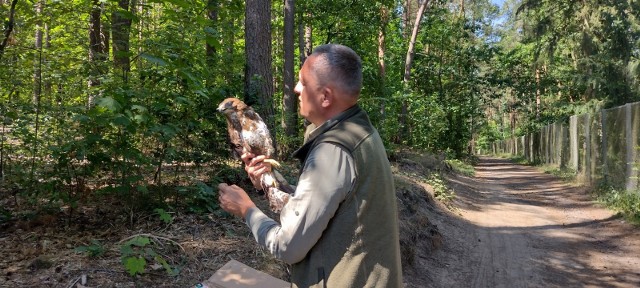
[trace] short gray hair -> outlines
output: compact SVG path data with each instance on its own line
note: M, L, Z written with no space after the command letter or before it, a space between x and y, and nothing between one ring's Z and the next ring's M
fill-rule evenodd
M331 81L336 84L346 92L351 95L356 96L360 94L362 87L363 78L362 73L362 64L361 59L356 52L347 46L336 44L327 44L316 47L311 54L317 57L313 69L322 84L326 84Z

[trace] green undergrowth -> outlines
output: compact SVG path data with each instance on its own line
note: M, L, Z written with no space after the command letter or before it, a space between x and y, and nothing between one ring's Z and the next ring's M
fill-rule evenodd
M475 171L474 166L470 163L465 162L457 159L454 159L450 160L445 160L446 163L456 172L463 175L471 177L475 175Z
M568 168L561 168L550 165L544 165L540 166L544 173L549 174L550 174L563 180L563 181L570 182L575 182L576 180L576 171L572 169Z
M448 209L453 209L452 203L456 196L454 191L448 187L446 182L440 173L433 173L426 179L426 183L427 183L433 188L434 198L438 200L445 205Z
M640 226L640 190L629 191L617 189L605 184L600 184L594 191L596 197L599 202L622 215L627 220L637 226Z
M532 164L528 162L526 158L520 155L516 155L514 156L507 156L508 159L513 162L518 164L527 165Z

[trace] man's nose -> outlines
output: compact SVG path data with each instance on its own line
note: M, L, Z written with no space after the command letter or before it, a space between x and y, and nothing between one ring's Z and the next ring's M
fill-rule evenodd
M300 82L298 82L294 88L294 92L296 95L300 95L302 88L302 86Z

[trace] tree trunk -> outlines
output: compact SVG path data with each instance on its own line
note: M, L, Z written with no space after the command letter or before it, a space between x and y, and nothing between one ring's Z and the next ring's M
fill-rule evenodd
M299 41L300 63L301 68L307 57L311 54L312 50L312 28L310 24L311 18L311 14L307 12L306 16L308 20L306 24L300 24L299 29Z
M34 106L38 106L41 97L42 89L42 83L41 79L42 73L42 58L43 36L43 28L42 21L38 20L36 24L35 41L35 52L34 68L33 77L33 95L32 102ZM36 3L36 15L37 19L41 19L42 14L44 5L43 0L39 0Z
M284 72L283 103L283 116L282 126L286 136L291 137L295 137L297 134L297 105L296 96L293 91L295 83L294 76L294 31L295 25L294 21L295 5L295 0L285 0L284 23L284 38L283 42L284 46Z
M388 21L388 10L386 7L382 7L380 11L381 15L381 21L379 29L378 38L378 53L379 75L383 83L386 76L386 70L385 63L384 59L386 46L385 45L386 32L386 28Z
M246 59L245 76L245 103L254 107L266 123L271 132L275 132L275 125L273 107L273 86L271 44L271 2L260 0L247 0L245 14L245 55Z
M106 62L109 58L109 47L111 47L110 41L111 39L111 25L109 17L104 16L100 26L100 38L101 44L100 46L102 50L101 55L100 61ZM100 5L101 11L106 11L104 1ZM104 67L101 67L101 71L104 72Z
M284 26L283 24L283 29L276 29L272 31L272 38L271 36L272 48L271 55L284 55L283 45L284 41L283 39L284 37L283 32ZM281 91L284 89L280 87L283 83L283 78L284 72L280 70L283 69L283 66L276 66L278 65L272 67L272 82L273 91ZM282 17L278 17L275 13L271 13L271 23L276 23L276 21L281 21ZM275 43L275 46L272 45Z
M94 106L97 93L92 88L99 86L100 82L99 78L100 74L100 67L105 58L103 43L101 36L101 5L99 0L92 0L92 8L90 13L89 42L89 61L92 68L88 79L89 92L87 104L88 108L90 108Z
M223 25L224 29L221 29L222 36L221 47L224 47L224 55L221 55L224 62L233 62L236 54L235 49L236 44L235 33L238 19L240 16L236 17L229 15L228 17L220 18L221 25ZM236 76L233 65L222 65L222 73L226 82L229 83L233 83L237 81ZM221 5L221 11L227 10L230 8L224 7L224 1Z
M44 45L45 51L49 51L51 47L51 41L50 28L49 26L46 22L44 25L44 31L45 35L44 40ZM44 92L45 96L50 96L52 93L52 86L51 77L48 77L44 82ZM44 63L46 63L45 67L49 67L50 65L48 64L50 60L44 54L43 59Z
M305 26L305 53L307 57L312 54L313 48L313 31L312 26L309 24ZM307 16L311 19L311 13Z
M301 68L303 64L306 59L306 56L304 52L304 24L300 23L298 26L298 40L299 60L299 64Z
M137 6L133 5L131 9L135 12L138 18L137 41L138 48L137 46L136 68L139 78L142 74L141 73L143 70L143 63L141 55L143 51L143 43L142 45L143 37L144 26L145 24L143 15L145 4L144 0L137 0Z
M15 7L18 1L19 0L13 0L10 7L9 14L5 23L5 27L3 35L4 37L2 40L1 44L0 42L0 59L1 59L4 52L4 50L9 43L9 42L15 23L14 17L15 13Z
M417 13L416 18L413 29L406 57L404 74L403 83L406 85L410 79L411 75L411 68L413 60L414 54L415 44L417 37L418 32L420 23L424 12L430 0L424 0L421 5Z
M311 53L313 48L312 43L312 28L311 24L312 13L306 13L306 17L307 19L306 24L300 24L299 29L299 39L300 61L300 66L301 68L307 58ZM305 120L303 124L305 128L311 123Z
M540 70L537 66L535 69L536 93L536 103L535 112L536 120L540 120L540 114L541 94L541 89L540 74Z
M218 0L208 0L207 7L207 16L212 26L217 26L219 5ZM207 66L211 69L215 67L216 65L217 54L216 47L212 45L206 40L206 54Z
M35 41L35 55L33 79L33 104L35 108L35 122L34 139L32 149L32 151L30 179L33 180L36 162L35 164L36 155L38 152L38 138L39 128L40 104L42 88L42 55L43 33L42 21L38 20L36 24ZM43 12L44 0L39 0L36 3L36 17L40 18Z
M130 31L132 20L133 19L122 12L129 12L129 7L130 3L129 0L118 0L118 7L116 11L112 13L111 18L113 60L114 64L115 70L122 73L122 78L126 83L130 70L130 58L129 54L130 42Z
M404 10L402 14L403 31L403 35L404 39L408 38L409 29L408 28L410 25L410 16L409 16L411 12L411 0L405 0Z
M405 63L405 68L403 80L403 88L406 93L409 88L409 83L411 76L411 68L413 60L414 54L415 44L419 28L420 23L424 12L430 0L424 0L421 4L418 10L414 24L412 34L410 40ZM405 98L402 103L402 110L399 116L399 125L401 128L399 132L400 133L396 139L396 142L399 143L401 138L405 140L408 129L407 125L408 107L408 102Z
M300 65L301 68L307 57L311 54L312 46L311 39L312 41L312 30L311 26L303 24L299 24L299 43Z
M380 125L379 129L382 133L384 126L383 124L386 117L386 101L385 88L386 84L385 82L386 76L385 55L386 45L385 47L386 35L386 27L388 24L388 8L383 6L380 10L381 21L380 23L378 39L378 48L379 82L379 93L382 93L382 97L383 99L380 104Z

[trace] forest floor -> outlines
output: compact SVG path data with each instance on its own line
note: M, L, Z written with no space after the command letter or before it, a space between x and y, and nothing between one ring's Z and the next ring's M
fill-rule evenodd
M481 158L473 178L453 173L435 157L412 152L393 154L392 161L397 187L404 280L407 287L639 287L640 282L640 229L593 202L586 188L567 184L534 168L515 164L497 158ZM172 211L172 222L164 222L155 214L137 215L135 221L121 213L113 213L109 203L101 203L76 212L72 219L60 214L45 214L26 220L17 219L0 224L0 287L189 287L208 278L228 261L234 259L281 279L288 280L287 265L274 259L267 251L257 246L244 223L237 218ZM444 171L450 189L455 192L455 198L445 203L434 199L434 189L427 180L434 171ZM122 262L123 247L128 247L147 259L143 275L129 276ZM10 197L2 195L0 204L10 208ZM132 241L137 239L148 239L151 243ZM265 201L258 201L258 206L266 207ZM166 270L179 272L171 276Z

